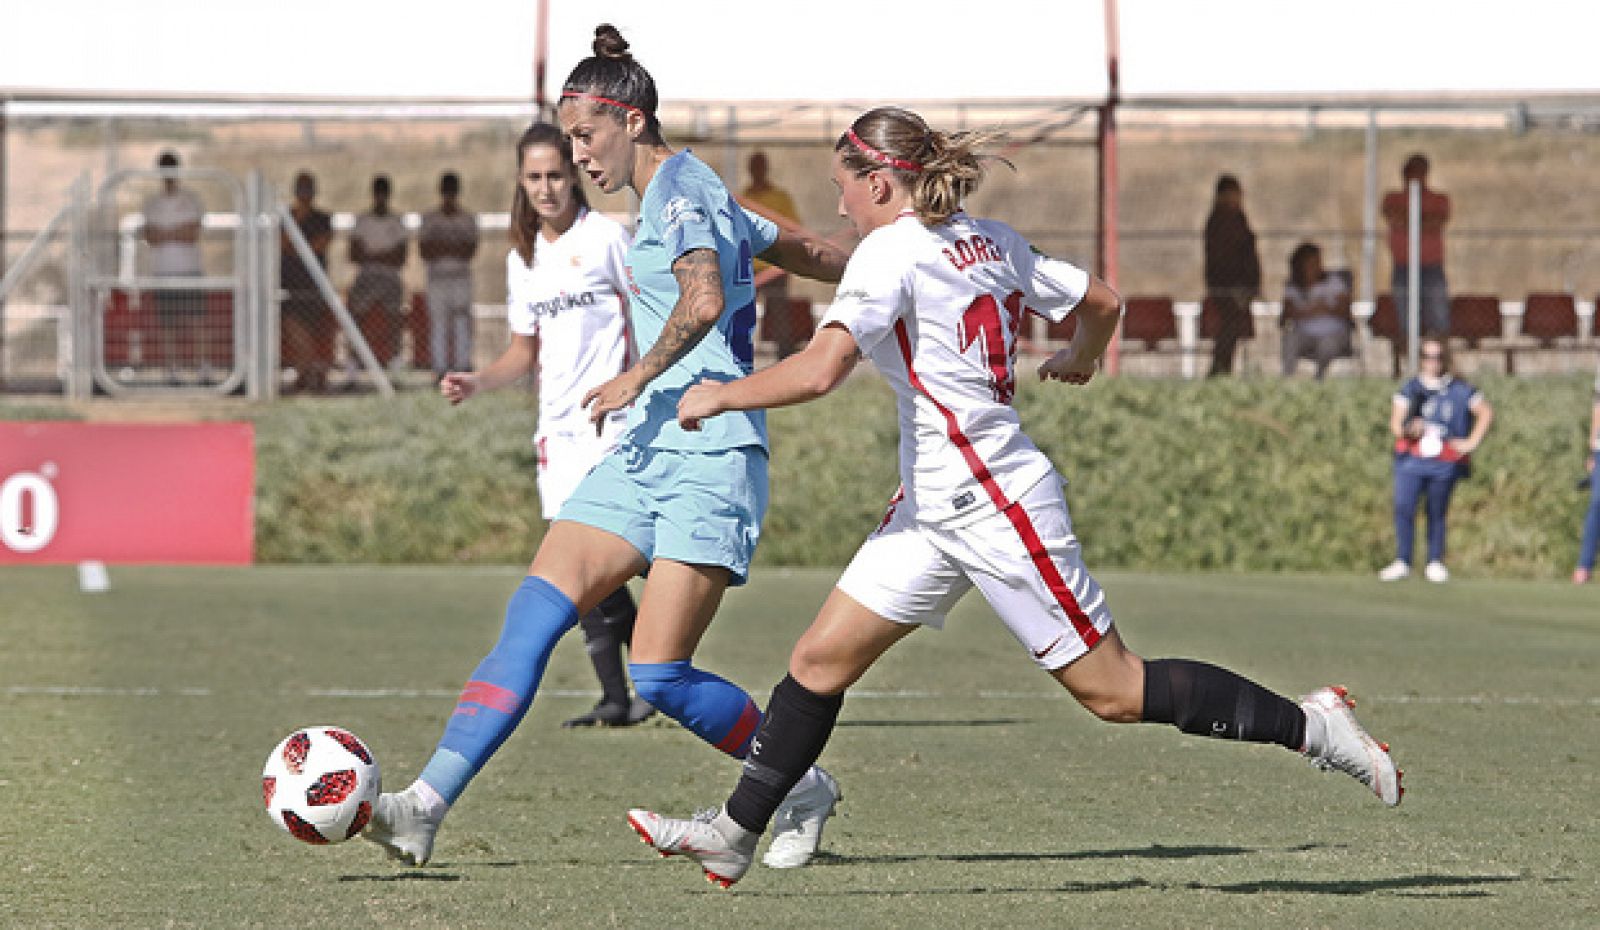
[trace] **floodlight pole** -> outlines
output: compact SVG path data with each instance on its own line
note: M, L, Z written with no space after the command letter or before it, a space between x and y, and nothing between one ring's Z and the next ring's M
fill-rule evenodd
M1118 245L1117 176L1115 110L1119 97L1119 46L1117 0L1104 0L1108 88L1105 102L1100 109L1098 124L1099 155L1097 177L1097 227L1096 274L1113 289L1117 289ZM1104 364L1106 375L1113 376L1119 372L1121 331L1120 325L1107 348Z

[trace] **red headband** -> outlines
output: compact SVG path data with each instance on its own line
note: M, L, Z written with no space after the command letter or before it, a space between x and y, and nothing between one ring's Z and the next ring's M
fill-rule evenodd
M879 163L908 172L920 172L924 169L921 164L900 159L874 148L866 143L857 135L853 129L847 129L846 136L860 151L870 159Z
M640 108L606 97L590 93L570 91L562 93L562 98L583 98L592 100L599 103L616 107L639 114L642 118L646 116Z

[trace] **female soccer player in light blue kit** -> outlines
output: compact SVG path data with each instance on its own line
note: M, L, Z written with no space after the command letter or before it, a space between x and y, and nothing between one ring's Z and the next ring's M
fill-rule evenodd
M435 834L449 807L518 723L530 705L555 643L588 611L629 579L648 570L628 666L639 696L707 742L735 757L744 758L763 715L745 691L690 661L728 585L744 583L767 503L766 428L760 411L720 419L713 428L687 432L676 423L678 400L690 384L703 378L735 379L751 373L755 317L752 260L756 255L796 273L837 282L847 256L840 250L790 234L740 208L717 176L689 152L673 152L661 139L655 85L613 26L597 28L593 55L576 66L565 86L558 114L578 165L608 194L629 187L641 197L641 219L626 260L631 318L641 358L633 367L589 392L583 400L597 429L611 412L631 406L628 432L567 499L534 558L528 576L509 600L501 638L470 677L434 754L410 788L381 796L366 836L406 863L423 864L430 856ZM837 787L826 773L814 768L802 777L779 815L769 865L805 865L837 797Z

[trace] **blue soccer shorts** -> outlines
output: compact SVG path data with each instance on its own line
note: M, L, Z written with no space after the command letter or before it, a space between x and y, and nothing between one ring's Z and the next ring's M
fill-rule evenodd
M666 559L694 565L713 565L728 568L733 586L745 584L769 498L767 453L760 445L708 451L657 449L624 444L603 458L573 491L556 517L601 529L626 539L649 561Z

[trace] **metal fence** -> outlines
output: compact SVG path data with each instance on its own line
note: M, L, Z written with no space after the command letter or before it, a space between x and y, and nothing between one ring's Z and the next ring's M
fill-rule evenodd
M6 391L152 395L364 390L427 385L442 367L486 363L504 344L506 214L514 184L513 144L534 113L530 105L477 103L13 100L5 104L0 216L0 374ZM1583 96L1546 99L1131 101L1119 112L1119 284L1125 295L1166 297L1176 305L1177 339L1151 346L1129 344L1127 372L1190 377L1204 373L1202 231L1219 174L1239 177L1263 270L1255 336L1242 344L1241 371L1277 373L1276 314L1291 251L1303 241L1320 244L1329 265L1352 271L1359 316L1375 311L1391 286L1386 234L1373 199L1400 184L1400 165L1410 152L1425 151L1433 162L1432 184L1453 198L1446 264L1453 294L1494 297L1504 309L1503 343L1520 339L1520 310L1536 292L1566 294L1574 306L1575 330L1516 356L1519 372L1593 367L1593 306L1600 288L1600 190L1591 181L1600 160L1600 102ZM973 211L1010 221L1044 250L1092 268L1096 241L1095 101L930 102L916 106L936 127L1008 129L1016 142L971 201ZM842 229L826 167L833 140L865 102L666 105L662 115L670 143L693 148L738 191L749 185L752 156L761 151L774 184L790 192L802 224L827 234ZM435 327L419 239L446 172L460 177L460 206L477 220L477 248L470 260L470 327ZM198 199L200 275L173 275L155 268L172 249L149 235L169 180ZM308 237L331 290L284 279L284 263L297 260L278 207L293 207L295 179L304 172L316 181L312 208L327 213L327 234ZM1338 373L1388 374L1387 343L1373 338ZM1508 366L1512 357L1497 342L1469 358L1469 364ZM626 217L633 211L631 197L590 195L596 208ZM831 295L824 286L796 281L791 296L820 305ZM387 209L376 212L371 188L378 175L390 179ZM365 268L388 242L390 273ZM1030 347L1043 347L1052 336L1039 327ZM157 164L169 150L180 167Z

